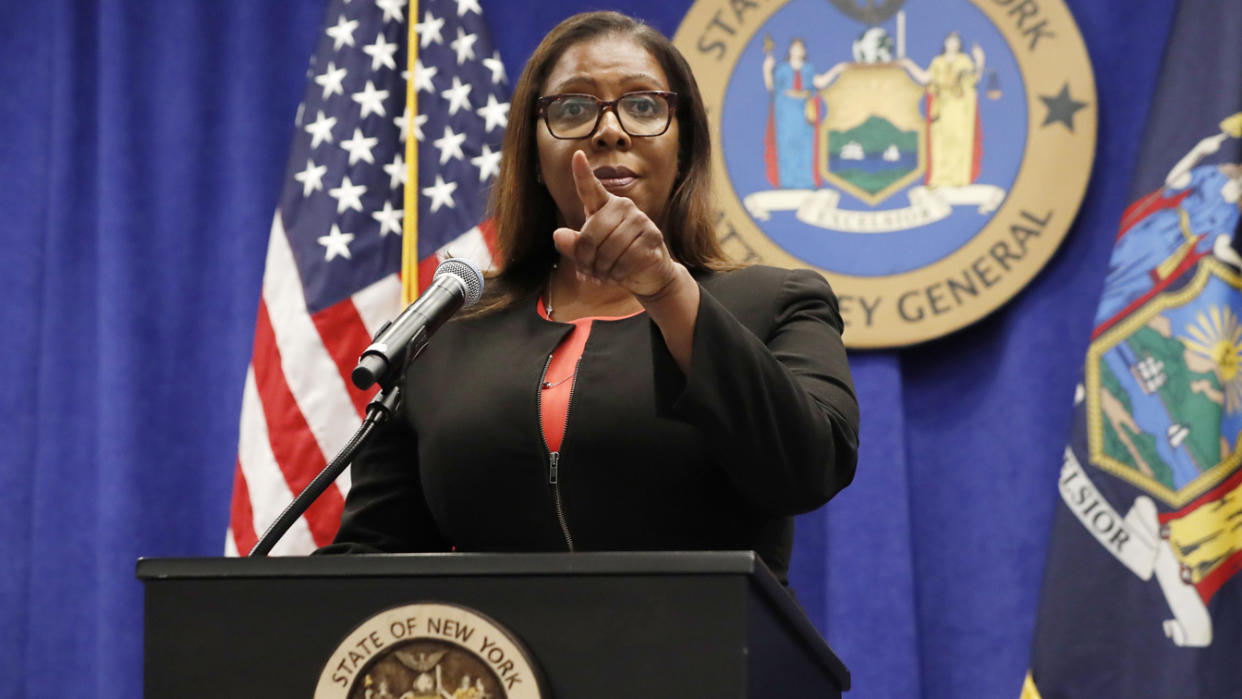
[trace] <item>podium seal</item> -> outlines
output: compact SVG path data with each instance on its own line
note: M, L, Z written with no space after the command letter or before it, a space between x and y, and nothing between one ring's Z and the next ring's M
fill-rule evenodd
M818 269L833 285L840 299L847 345L858 349L904 346L942 336L986 316L1022 289L1050 259L1072 223L1090 176L1096 140L1096 95L1093 74L1081 35L1063 0L1020 1L984 0L698 0L683 19L674 40L694 69L711 120L721 241L728 253L739 260Z
M513 635L485 615L461 606L442 603L418 603L385 610L360 623L333 651L321 674L314 695L315 699L506 699L543 699L542 683L528 652Z

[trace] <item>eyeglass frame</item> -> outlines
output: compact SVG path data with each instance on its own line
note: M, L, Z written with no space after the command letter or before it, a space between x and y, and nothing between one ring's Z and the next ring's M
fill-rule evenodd
M613 100L606 101L585 93L562 93L540 97L536 102L536 117L542 119L551 136L559 140L575 140L589 137L596 133L606 110L611 109L621 129L629 136L635 138L657 137L666 133L676 114L680 94L670 91L648 90L639 90L625 93ZM629 132L616 109L616 105L622 100L633 95L655 95L665 100L669 108L668 119L664 127L659 133L638 135ZM599 110L595 122L589 131L581 136L558 136L552 128L548 119L547 109L554 101L568 97L584 97L593 100L599 104Z

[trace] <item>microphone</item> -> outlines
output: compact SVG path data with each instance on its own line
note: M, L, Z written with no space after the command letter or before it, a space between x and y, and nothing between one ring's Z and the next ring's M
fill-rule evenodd
M364 351L351 375L352 382L360 389L365 390L377 382L386 387L397 378L396 374L402 370L407 362L418 356L426 346L431 335L460 308L472 305L480 299L484 284L483 274L475 265L461 258L449 258L437 267L431 285L393 321L386 323L380 330L369 347Z

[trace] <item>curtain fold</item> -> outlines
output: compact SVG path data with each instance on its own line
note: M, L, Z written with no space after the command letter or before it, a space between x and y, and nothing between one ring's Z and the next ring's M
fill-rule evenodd
M141 696L142 590L133 573L137 556L218 554L223 546L243 376L249 351L267 235L307 61L323 15L318 3L195 2L55 2L10 4L1 10L0 74L6 87L0 201L3 234L4 414L11 430L0 470L0 550L7 567L0 579L1 675L6 678L5 696Z

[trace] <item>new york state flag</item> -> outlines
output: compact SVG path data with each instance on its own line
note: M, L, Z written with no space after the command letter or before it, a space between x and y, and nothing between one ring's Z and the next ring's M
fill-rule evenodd
M1236 30L1242 26L1242 1L1218 3L1182 2L1170 35L1132 187L1132 198L1118 229L1074 407L1074 420L1059 476L1060 495L1023 699L1066 697L1242 697L1242 447L1242 259L1239 255L1239 207L1242 202L1242 47Z

